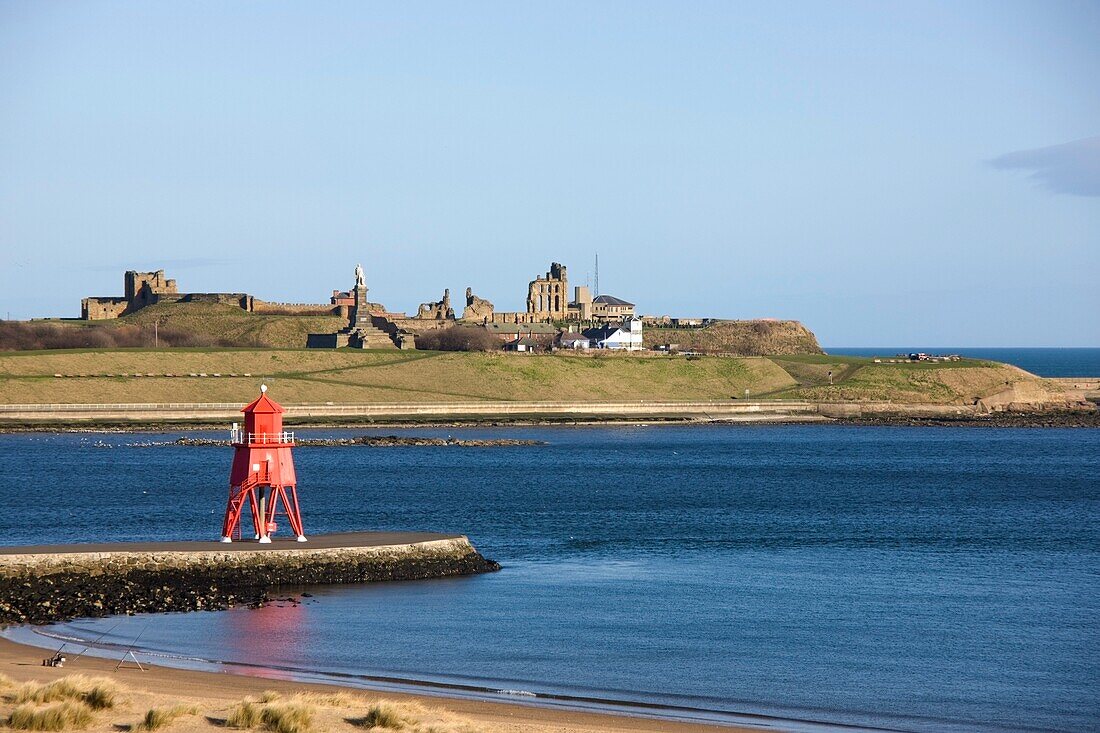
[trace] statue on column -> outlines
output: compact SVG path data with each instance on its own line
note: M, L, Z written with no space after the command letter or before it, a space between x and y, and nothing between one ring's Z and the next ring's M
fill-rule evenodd
M357 264L355 268L355 276L356 280L355 287L357 288L361 287L365 287L365 278L363 269L361 264Z

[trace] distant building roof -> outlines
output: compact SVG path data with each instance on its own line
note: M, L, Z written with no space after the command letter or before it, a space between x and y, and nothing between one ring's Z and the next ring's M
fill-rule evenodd
M532 349L540 347L541 345L537 340L528 337L518 336L516 338L505 343L505 348L517 348L522 345L525 349Z
M571 344L581 342L590 342L590 337L577 333L563 333L560 337L560 344Z
M600 295L593 299L593 303L598 303L606 305L621 306L634 306L634 304L610 295Z
M604 326L587 329L582 333L592 342L596 342L604 340L621 330L619 326Z

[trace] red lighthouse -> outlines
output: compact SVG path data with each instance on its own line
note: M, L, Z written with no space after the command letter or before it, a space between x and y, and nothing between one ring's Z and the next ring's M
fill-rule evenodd
M255 532L253 537L261 543L271 543L270 535L276 531L276 514L283 513L300 543L306 541L304 534L296 489L296 478L292 455L295 434L283 430L282 419L283 407L266 396L267 386L262 384L260 396L241 410L245 414L243 431L234 423L230 441L235 451L231 470L229 496L223 526L221 542L230 542L241 537L240 519L245 505L249 505Z

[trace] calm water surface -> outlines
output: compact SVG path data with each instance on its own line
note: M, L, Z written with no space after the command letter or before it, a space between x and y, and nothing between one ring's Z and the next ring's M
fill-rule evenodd
M423 529L464 532L505 570L476 578L321 589L304 605L135 619L79 621L53 629L59 633L126 644L139 632L144 650L285 668L461 683L496 689L573 695L924 731L1033 729L1087 731L1100 729L1100 430L817 426L413 430L417 434L535 437L550 444L531 448L299 448L297 456L307 526L314 532L360 529ZM0 435L0 532L8 543L216 537L224 504L230 449L127 446L176 435ZM250 640L258 633L268 640L258 657ZM365 431L308 431L311 436L360 434Z
M985 359L1013 364L1034 374L1045 377L1100 377L1100 348L1092 347L1064 348L1000 348L937 347L918 346L914 347L847 347L825 348L829 354L860 356L891 356L916 352L935 354L958 354L977 359Z

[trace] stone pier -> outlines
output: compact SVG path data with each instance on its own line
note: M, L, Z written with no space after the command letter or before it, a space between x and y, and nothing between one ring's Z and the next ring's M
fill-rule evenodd
M48 623L76 618L136 613L224 609L236 605L259 605L282 587L423 579L467 575L498 570L500 565L483 557L465 536L407 532L403 533L354 533L314 536L304 545L285 538L263 546L251 541L230 543L205 542L124 543L0 548L0 623Z

